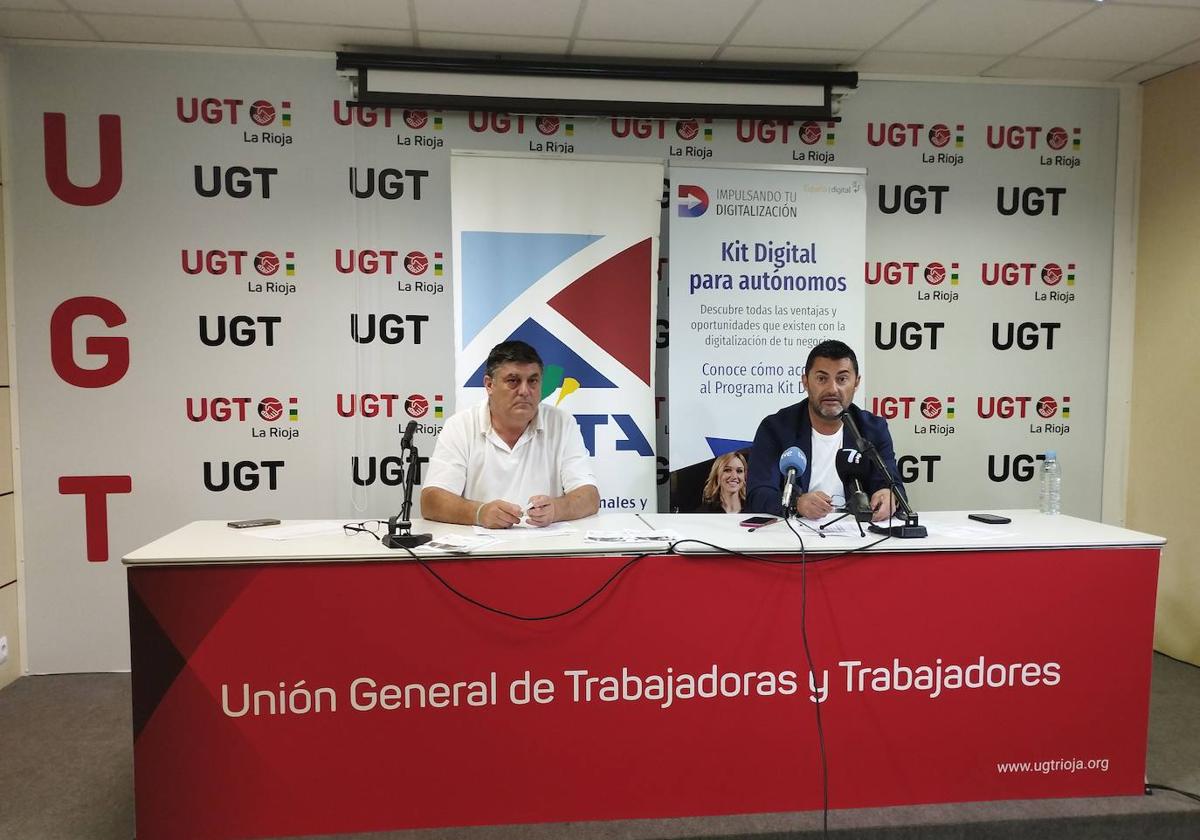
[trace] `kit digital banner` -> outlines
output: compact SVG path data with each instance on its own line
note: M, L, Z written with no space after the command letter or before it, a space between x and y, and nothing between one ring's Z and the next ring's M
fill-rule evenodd
M675 256L670 265L671 320L674 326L669 402L677 418L670 437L670 461L674 470L750 446L760 419L804 398L800 378L809 349L825 339L837 339L861 349L865 330L865 292L857 271L865 257L866 173L789 167L756 168L672 166L672 203L670 239Z

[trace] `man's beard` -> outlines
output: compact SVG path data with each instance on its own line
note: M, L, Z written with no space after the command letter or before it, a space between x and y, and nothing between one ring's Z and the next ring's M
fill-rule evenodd
M843 410L843 406L840 401L833 403L827 403L819 401L816 405L818 414L826 419L835 419L840 416Z

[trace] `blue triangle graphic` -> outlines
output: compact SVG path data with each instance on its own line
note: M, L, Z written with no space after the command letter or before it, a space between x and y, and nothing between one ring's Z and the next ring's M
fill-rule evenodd
M564 376L576 379L582 388L616 388L615 384L605 377L561 341L532 319L528 319L505 340L522 340L533 346L542 358L545 365L559 365L563 370ZM483 387L484 363L482 362L463 387Z
M502 310L556 266L602 237L597 235L550 233L517 233L486 231L465 231L461 233L462 311L461 347L465 347Z
M712 452L714 459L728 453L750 448L753 442L740 440L709 437L706 436L706 440Z

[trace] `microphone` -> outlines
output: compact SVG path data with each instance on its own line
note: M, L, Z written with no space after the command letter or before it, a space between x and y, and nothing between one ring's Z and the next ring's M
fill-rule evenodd
M843 422L845 428L849 430L859 453L867 449L864 439L848 407L841 412L839 417Z
M417 448L413 445L413 437L418 425L417 420L410 420L404 430L401 442L401 453L407 453L407 457L401 456L404 463L403 498L400 514L389 518L387 534L381 539L382 545L389 548L410 550L432 540L432 535L427 533L413 534L411 530L411 518L412 494L415 481L414 464L418 461L419 455Z
M862 486L862 482L869 477L870 467L859 450L844 448L837 451L835 458L835 466L838 476L850 491L847 496L846 509L858 522L871 521L873 513L869 499Z
M413 438L418 425L417 420L410 420L404 430L401 442L401 450L406 451L411 447Z
M799 447L793 446L788 448L782 453L779 463L779 471L786 477L781 498L781 505L785 518L789 515L791 501L796 481L803 473L807 465L807 458Z
M863 436L848 406L839 416L845 427L854 439L860 453L866 453L884 477L903 515L904 525L889 526L871 525L869 530L900 538L922 538L927 536L927 529L919 523L918 517L909 504L906 497L897 480L888 470L874 444Z

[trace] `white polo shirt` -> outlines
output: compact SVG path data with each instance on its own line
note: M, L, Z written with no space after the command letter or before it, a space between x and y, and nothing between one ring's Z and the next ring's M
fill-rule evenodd
M540 403L538 413L511 449L492 427L487 399L481 405L458 412L447 421L439 435L423 481L423 486L440 488L461 497L482 502L501 499L524 507L533 495L558 497L579 487L597 484L577 422L568 412Z

